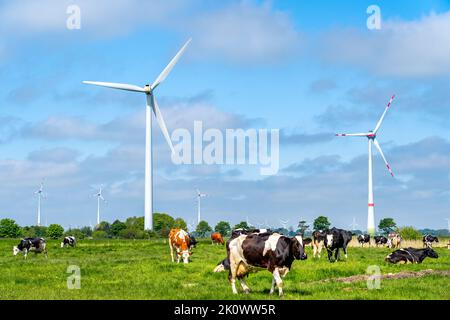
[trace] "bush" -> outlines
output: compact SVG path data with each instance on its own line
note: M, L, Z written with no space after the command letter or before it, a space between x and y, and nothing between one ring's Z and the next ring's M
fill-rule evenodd
M52 239L58 239L62 237L64 233L64 228L58 224L52 224L48 227L47 232L47 237L51 238Z
M92 233L92 237L95 239L104 239L108 238L108 235L106 231L98 230L97 230Z
M398 229L398 232L403 239L408 240L417 240L422 239L422 235L420 231L419 231L413 227L409 226L405 227L402 227Z
M171 216L164 213L155 213L153 217L154 226L153 227L155 232L159 234L159 235L163 237L167 237L169 233L171 228L173 228L174 223L174 219Z
M229 235L231 231L231 227L229 223L225 221L221 221L217 223L214 229L215 231L221 233L221 235L225 236Z
M47 237L47 229L49 228L42 226L27 226L22 229L22 232L21 232L24 237L36 238Z
M15 238L20 237L21 231L20 227L17 224L14 220L10 219L4 219L0 220L0 238Z

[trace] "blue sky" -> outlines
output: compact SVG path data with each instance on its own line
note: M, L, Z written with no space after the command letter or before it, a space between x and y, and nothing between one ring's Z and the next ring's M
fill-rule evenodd
M80 81L91 80L144 84L152 82L183 43L192 36L192 44L165 82L158 89L159 102L170 131L180 127L192 129L194 120L201 120L209 128L275 128L281 130L280 171L276 176L262 177L254 166L176 166L171 163L169 149L155 126L155 209L192 222L195 218L195 188L210 194L203 202L203 217L212 224L222 219L236 223L247 218L257 224L280 225L279 219L288 219L292 225L302 218L311 221L318 215L327 215L335 226L348 228L354 217L362 229L366 226L367 204L367 160L366 141L357 139L337 139L332 134L341 131L365 131L373 128L392 93L396 97L380 132L379 140L397 178L392 180L375 150L375 183L376 221L383 217L394 217L398 224L444 229L450 206L450 153L449 130L446 120L450 114L448 86L450 82L450 3L446 1L236 1L177 0L169 1L36 1L0 1L0 181L0 217L12 217L22 224L35 224L37 201L33 193L43 178L48 196L42 206L48 223L60 223L67 227L94 223L96 210L95 187L103 183L108 204L103 208L103 218L110 221L143 214L144 126L144 99L138 95L85 86ZM381 7L382 23L380 30L368 30L366 8L373 3ZM81 30L67 30L66 7L75 4L81 8Z

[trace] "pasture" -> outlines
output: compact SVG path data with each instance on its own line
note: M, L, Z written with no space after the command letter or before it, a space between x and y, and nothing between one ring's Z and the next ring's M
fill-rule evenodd
M0 240L0 299L195 299L280 299L277 295L270 296L271 274L266 271L250 274L247 283L253 291L248 295L240 294L236 296L232 294L226 273L212 273L214 266L226 256L224 246L211 245L210 240L201 240L191 257L191 263L187 265L171 263L168 245L164 240L87 240L79 241L78 247L61 249L58 241L48 241L49 260L45 259L43 255L30 254L26 262L21 254L14 258L11 248L19 242L15 239ZM388 265L383 259L391 250L384 248L349 248L349 258L332 264L327 261L324 250L321 259L312 259L312 248L307 247L308 259L304 261L295 261L291 271L284 280L285 299L450 299L450 250L442 247L436 249L440 259L426 259L423 264L413 265ZM340 278L366 274L366 268L371 265L379 266L383 275L405 271L418 271L427 269L447 271L446 275L439 273L431 273L423 276L398 279L381 279L381 289L368 291L365 279L349 282L335 281ZM69 290L67 286L67 269L69 265L78 265L81 270L81 289Z

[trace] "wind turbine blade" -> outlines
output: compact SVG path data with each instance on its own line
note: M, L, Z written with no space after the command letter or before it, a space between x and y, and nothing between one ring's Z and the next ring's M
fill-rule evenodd
M100 197L100 199L106 202L106 201L102 195L98 196Z
M158 85L164 81L169 74L172 69L178 61L191 41L191 39L189 39L179 51L157 78L153 83L150 90L154 90Z
M334 135L337 136L341 136L339 137L350 136L365 137L371 134L369 133L353 133L349 134L345 133L338 133Z
M166 125L155 98L154 95L148 95L147 98L150 99L150 104L152 108L160 128L170 148L172 153L174 153L174 148L169 134Z
M392 102L395 97L395 95L393 95L387 105L384 111L375 128L373 131L376 134L380 127L389 108Z
M386 159L383 153L380 145L376 139L374 139L374 144L378 150L386 165L392 177L394 177L394 175L391 169L389 164Z
M118 83L103 82L83 81L84 84L96 85L97 86L105 87L123 90L129 91L140 92L145 93L145 89L141 87L135 85Z

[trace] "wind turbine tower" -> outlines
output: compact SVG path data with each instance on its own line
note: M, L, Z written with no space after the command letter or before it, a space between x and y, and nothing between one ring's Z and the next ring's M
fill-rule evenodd
M366 133L351 133L353 134L340 133L335 135L345 137L345 136L358 137L366 137L368 140L368 211L367 228L367 232L371 235L375 235L375 225L374 210L375 204L374 204L373 181L373 168L372 149L372 145L375 145L379 152L386 165L386 166L392 177L395 177L382 151L381 147L376 138L379 130L386 114L395 96L393 95L390 100L377 124L373 130Z

